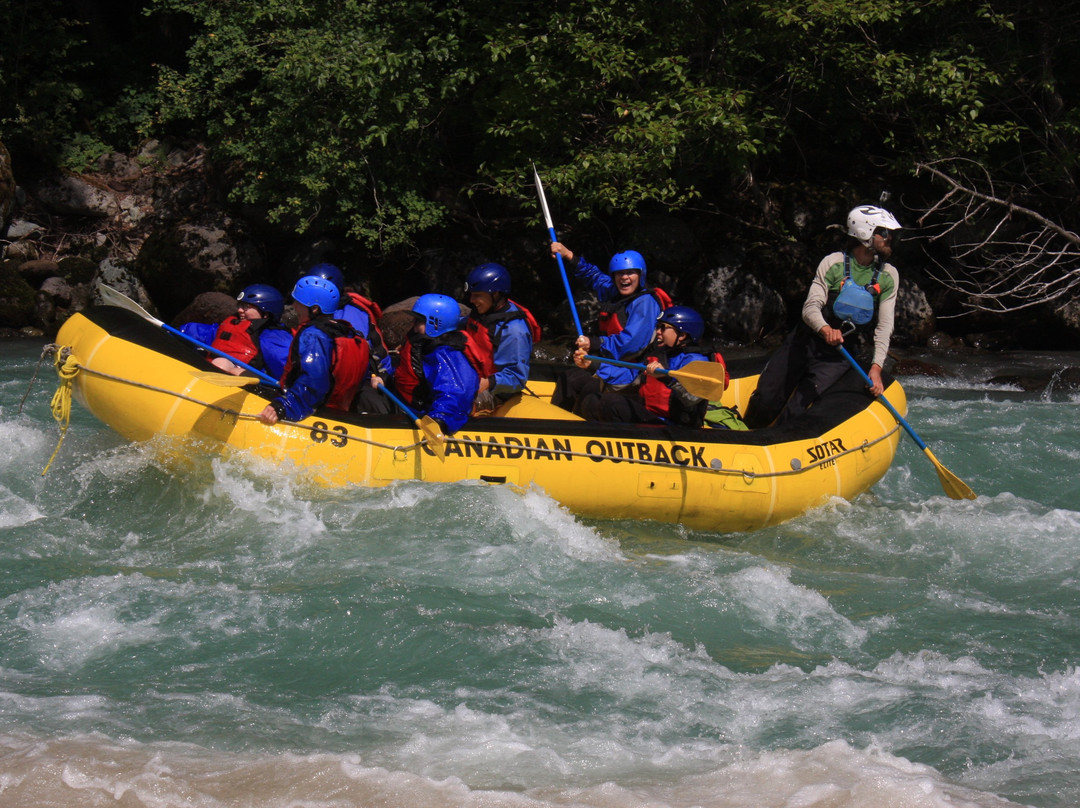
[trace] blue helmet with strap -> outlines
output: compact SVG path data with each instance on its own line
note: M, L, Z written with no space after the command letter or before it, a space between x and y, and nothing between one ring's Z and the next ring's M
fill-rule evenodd
M696 310L685 306L671 306L663 311L657 321L657 325L667 324L672 326L676 331L687 334L691 343L698 344L703 337L705 325L703 318Z
M465 287L465 292L507 293L511 292L511 277L509 271L499 263L486 263L473 268L467 276Z
M344 292L345 282L343 273L341 269L335 265L328 263L320 263L313 266L304 276L310 276L319 277L329 281L336 287L339 293Z
M428 337L437 337L457 329L461 318L461 310L458 303L448 296L440 294L425 294L418 298L411 309L413 313L423 318L426 326L425 332Z
M337 309L341 294L332 282L320 276L308 275L298 280L292 291L292 298L303 305L312 308L318 308L321 313L331 314Z
M253 306L265 315L269 314L279 319L284 312L285 298L275 287L265 284L254 284L246 287L237 295L237 301L248 306Z
M646 278L646 265L643 256L638 252L634 250L629 250L617 253L610 259L608 270L609 274L613 274L617 272L635 271L639 273L640 279L639 283L641 288L645 288Z

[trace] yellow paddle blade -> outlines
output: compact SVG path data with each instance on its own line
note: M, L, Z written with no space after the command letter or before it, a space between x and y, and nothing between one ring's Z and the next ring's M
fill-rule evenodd
M428 416L423 416L416 423L426 437L428 445L437 456L441 459L445 458L445 438L438 423L433 419Z
M977 495L972 489L938 461L928 447L923 451L935 466L943 489L948 496L953 499L976 499Z
M243 375L235 376L223 373L217 373L209 371L192 371L191 375L201 380L217 386L226 387L242 387L260 383L259 379L251 376Z
M677 370L669 370L666 374L679 381L690 394L702 398L715 401L720 399L725 389L726 371L722 364L715 362L696 360Z

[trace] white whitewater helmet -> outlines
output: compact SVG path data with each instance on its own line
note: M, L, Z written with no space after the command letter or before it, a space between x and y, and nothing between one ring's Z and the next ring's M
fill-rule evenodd
M852 209L849 213L847 219L847 234L855 238L866 247L871 247L873 233L879 228L887 230L900 230L901 226L892 214L883 208L872 205L862 205Z

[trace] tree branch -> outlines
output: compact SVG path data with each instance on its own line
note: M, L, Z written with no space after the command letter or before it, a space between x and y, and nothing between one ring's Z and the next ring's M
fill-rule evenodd
M990 175L982 165L967 160L955 159L916 164L916 175L925 172L946 186L944 194L923 211L918 220L919 226L937 229L929 240L947 243L953 263L947 268L938 261L937 281L963 296L963 305L969 309L1000 313L1012 312L1052 302L1080 291L1080 235L1040 212L1013 201L1024 193L1023 189L1008 186L1006 194L999 193Z

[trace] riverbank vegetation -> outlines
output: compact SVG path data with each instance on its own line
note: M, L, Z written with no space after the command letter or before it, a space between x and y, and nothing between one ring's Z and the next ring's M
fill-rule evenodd
M205 143L229 202L285 232L342 235L380 258L414 253L456 231L503 238L538 223L529 163L539 166L564 228L600 242L641 214L671 213L749 251L764 248L781 267L808 214L829 219L853 201L882 201L899 210L946 284L963 285L990 309L1027 304L1009 294L977 297L1002 276L978 277L991 256L1005 272L1032 267L1021 208L1052 224L1039 250L1065 250L1051 274L1068 280L1080 265L1078 210L1080 7L1046 2L933 0L559 0L549 3L480 3L469 0L232 0L210 3L197 0L0 1L6 23L0 34L0 136L23 171L80 170L110 151L132 151L149 137ZM1016 208L988 210L977 205L985 182ZM1067 280L1054 299L1069 299L1076 281Z

